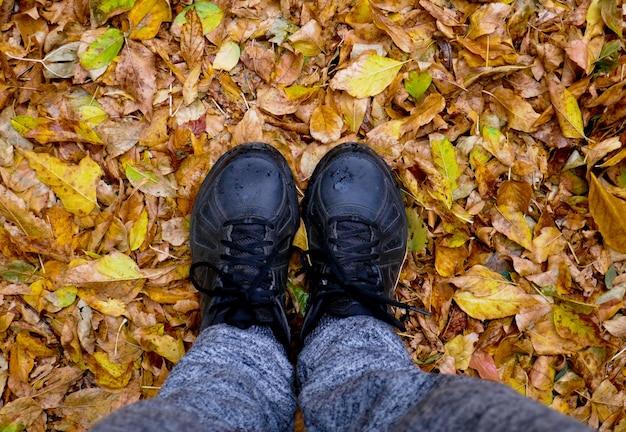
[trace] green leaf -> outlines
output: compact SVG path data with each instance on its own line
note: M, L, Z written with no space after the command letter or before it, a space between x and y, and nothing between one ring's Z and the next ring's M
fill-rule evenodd
M101 68L110 64L120 51L124 41L124 35L120 30L113 28L109 29L88 46L87 50L82 55L80 59L80 64L86 69L96 69Z
M25 430L25 427L23 423L20 422L18 423L11 424L7 426L0 426L0 432L21 432Z
M428 243L428 230L422 219L415 208L407 208L406 211L408 222L408 242L407 247L410 252L418 252L423 250Z
M594 63L594 74L602 74L609 73L615 69L618 65L618 61L619 53L622 48L621 40L614 40L605 44L602 48L598 58Z
M432 78L427 71L422 72L412 71L404 81L405 88L410 95L415 99L417 99L422 96L432 83Z
M57 290L46 295L45 298L49 301L55 306L59 308L64 308L69 306L75 302L77 295L77 288L74 286L69 286Z
M202 23L204 36L212 31L221 23L223 16L223 11L215 4L210 2L200 1L192 4L184 8L177 16L174 20L174 24L181 25L186 22L185 14L190 8L195 8L198 15Z
M9 282L31 283L38 278L36 267L29 263L23 261L15 260L0 265L0 277Z
M298 303L296 307L303 316L306 311L308 299L308 292L300 286L296 285L289 281L287 283L287 289L291 295L292 299L295 299L294 303Z
M352 97L361 98L377 95L386 89L393 81L402 67L403 63L397 61L386 57L382 57L369 51L362 54L349 64L347 68L339 71L330 82L332 90L346 90Z

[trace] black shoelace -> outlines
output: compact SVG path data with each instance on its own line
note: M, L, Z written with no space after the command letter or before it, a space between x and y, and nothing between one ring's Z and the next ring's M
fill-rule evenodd
M212 297L221 297L223 301L214 302L211 308L242 308L250 311L260 307L269 307L275 304L279 291L259 288L271 286L271 267L280 247L273 247L274 242L270 240L265 240L266 230L275 228L267 220L258 218L242 218L224 222L224 227L232 226L230 240L222 239L221 243L229 249L230 253L219 255L223 263L219 267L209 262L198 262L193 264L190 269L190 278L193 284L199 291ZM204 277L209 270L214 270L219 281L219 285L211 290L203 286L204 278L196 277L204 268ZM268 247L272 250L269 254L264 254L263 249Z
M329 225L335 224L337 237L328 239L323 245L322 250L310 250L304 253L302 257L303 265L307 271L314 275L314 279L325 282L317 284L316 300L321 300L346 297L353 299L359 303L376 318L388 323L404 331L405 327L402 323L386 310L387 305L421 313L430 314L412 306L393 300L383 295L382 277L379 268L371 263L379 258L379 254L375 252L381 241L371 234L379 229L377 225L370 221L352 216L348 217L340 216L329 219ZM325 264L325 269L322 274L315 275L314 262Z

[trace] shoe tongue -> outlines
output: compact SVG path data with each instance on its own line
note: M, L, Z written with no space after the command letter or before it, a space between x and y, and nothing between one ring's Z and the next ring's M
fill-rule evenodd
M263 247L252 247L253 244L263 240L265 236L265 225L256 223L247 223L234 225L231 234L231 241L241 246L245 250L231 249L230 255L236 257L242 257L258 255L265 255ZM237 264L231 267L233 274L233 278L236 282L243 283L249 283L256 277L259 271L259 267L255 265Z
M358 248L359 245L364 245L372 241L371 227L361 222L355 221L339 221L336 226L337 236L342 242L344 247L356 248L356 251L350 253L350 255L368 255L372 252L371 247ZM366 263L357 261L344 264L343 268L347 276L352 277L357 275L363 278L367 278L367 273L371 266L366 265Z

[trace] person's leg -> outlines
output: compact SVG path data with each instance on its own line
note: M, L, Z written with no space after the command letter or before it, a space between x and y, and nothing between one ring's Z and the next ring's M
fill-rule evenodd
M440 431L452 431L457 430L481 432L481 431L498 432L588 432L592 430L581 423L531 399L523 396L505 385L474 378L460 376L436 375L434 384L422 398L415 401L413 406L391 430L396 431L415 431L419 430Z
M296 403L293 391L293 370L283 347L276 339L268 327L253 326L247 329L241 329L225 324L208 327L201 333L191 349L174 368L156 398L130 405L111 414L93 428L95 432L166 431L285 431L292 430Z
M303 204L303 216L311 250L308 254L309 302L303 325L304 347L299 357L297 375L299 399L307 431L462 430L495 431L586 430L583 425L518 394L503 385L469 378L427 374L415 367L401 341L390 325L402 326L388 311L388 305L400 306L390 300L402 263L406 246L407 224L399 189L388 167L371 149L355 144L337 146L320 161L310 181Z
M279 152L266 144L251 143L236 147L222 156L211 169L198 192L190 219L190 245L193 264L190 270L190 280L201 293L201 333L191 349L180 361L166 381L157 398L133 405L114 413L95 427L97 431L139 430L284 431L294 428L295 398L293 391L293 372L284 348L289 346L290 333L285 312L285 290L291 243L299 223L297 193L290 169Z
M308 337L298 359L297 378L300 387L299 401L308 432L323 431L384 431L397 422L412 408L415 401L421 399L435 383L434 375L426 374L415 367L407 351L391 326L375 318L367 316L355 316L347 318L324 317Z
M308 432L323 431L461 431L492 432L589 431L586 426L549 408L519 394L505 385L467 377L425 373L414 366L406 349L392 327L372 317L356 316L347 318L324 317L307 338L298 362L297 378L300 388L299 400Z

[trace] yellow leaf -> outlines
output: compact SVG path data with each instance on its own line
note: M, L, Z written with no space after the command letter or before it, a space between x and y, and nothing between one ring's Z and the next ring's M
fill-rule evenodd
M557 114L557 118L563 135L567 138L584 138L584 127L582 115L576 99L553 75L548 80L548 88L550 96L550 100Z
M163 324L157 324L153 326L136 330L133 335L139 342L144 350L151 352L154 352L176 364L185 353L182 339L178 338L178 339L164 333L164 328Z
M575 310L571 307L564 304L562 305L555 305L553 309L554 313L553 318L556 331L563 338L574 341L580 345L585 347L590 346L602 346L607 343L602 339L600 331L598 327L589 316Z
M530 227L526 221L523 213L508 205L498 205L492 213L492 223L494 228L511 240L517 243L528 250L533 250L532 236L532 232Z
M131 229L129 233L129 246L132 251L137 250L143 243L145 239L147 233L148 225L148 215L147 210L143 209L138 219L135 223Z
M457 269L464 261L468 257L467 248L463 247L451 247L443 246L437 241L435 249L435 269L440 276L445 277L453 277L457 271Z
M387 88L396 77L403 63L397 61L386 57L382 57L369 51L362 54L349 64L347 68L339 71L333 78L330 83L332 89L337 90L345 90L353 97L360 98L377 95Z
M321 142L327 144L337 140L341 137L341 133L343 125L343 121L338 113L332 108L326 105L318 105L313 112L310 119L310 132L312 137Z
M96 283L135 280L147 277L141 271L136 263L131 258L124 254L115 250L108 254L94 261L88 261L82 260L70 263L70 266L65 273L64 284L71 285L84 286L92 283Z
M133 7L128 13L128 18L131 25L131 31L129 35L130 38L140 40L152 39L158 32L162 22L171 20L171 10L167 0L137 0Z
M564 249L568 242L563 237L560 231L555 227L543 227L539 235L534 237L532 241L533 248L532 249L532 260L537 263L543 263L551 256L557 255Z
M466 370L469 366L470 361L474 350L474 345L478 339L478 334L474 333L471 333L467 335L456 335L453 339L446 343L444 347L446 355L453 357L455 361L456 370Z
M117 378L123 375L128 369L128 365L124 365L110 361L107 353L103 352L95 352L93 355L94 358L100 366L104 368L110 375Z
M96 261L92 268L102 275L108 278L109 281L131 280L143 278L138 265L128 256L122 253L114 251L109 254Z
M96 193L96 188L102 172L98 164L93 161L89 156L84 157L77 166L64 163L58 159L45 153L37 153L30 151L23 152L31 168L36 171L39 180L51 187L62 203L66 210L78 216L86 216L97 208Z
M626 215L626 202L609 193L605 188L598 180L594 174L590 172L589 191L589 209L592 216L596 223L605 243L615 250L622 253L626 253L626 225L624 222L624 215Z
M217 70L223 70L229 72L236 66L239 61L241 52L239 45L235 42L229 41L222 45L216 55L215 59L213 63L213 68Z
M449 281L461 289L455 292L453 298L462 310L473 318L484 320L502 318L518 314L522 310L534 308L538 303L535 298L527 294L519 287L513 284L500 275L481 265L475 265L463 276L453 278Z
M443 193L446 198L445 203L449 209L453 201L452 193L458 186L458 180L461 175L461 171L456 160L455 149L449 140L444 135L437 133L429 135L431 155L434 164L441 175L442 181L444 188Z
M110 360L108 354L104 352L97 352L93 354L93 356L88 358L87 365L90 371L94 374L96 382L102 386L116 389L126 387L132 376L132 363L124 364L115 363Z
M364 98L358 99L351 96L347 93L342 93L340 97L339 108L345 120L350 131L354 133L358 132L364 119L368 104L368 99Z

